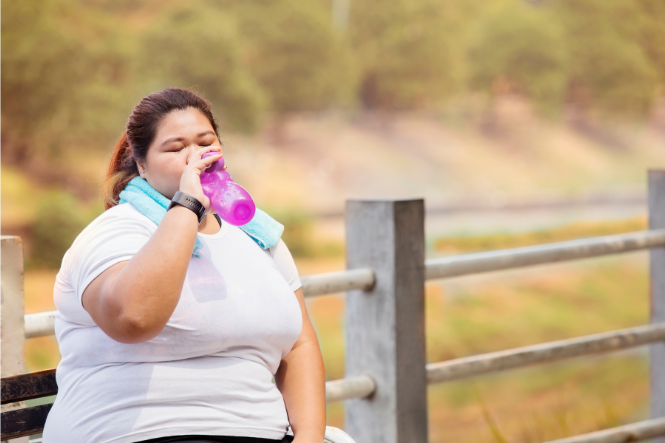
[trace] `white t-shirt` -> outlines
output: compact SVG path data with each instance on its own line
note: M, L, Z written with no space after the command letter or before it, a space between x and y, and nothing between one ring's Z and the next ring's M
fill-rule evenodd
M227 435L282 439L289 424L283 398L272 380L281 360L288 354L301 332L302 314L294 293L301 285L292 257L283 241L265 251L240 229L225 222L217 234L197 234L203 245L201 258L191 257L179 304L162 332L151 340L137 344L122 344L108 337L96 324L81 304L82 293L92 280L113 264L130 259L150 238L158 227L130 204L126 203L107 210L82 231L64 257L53 292L57 309L55 329L62 357L56 373L59 392L45 426L43 443L76 442L131 442L172 435Z

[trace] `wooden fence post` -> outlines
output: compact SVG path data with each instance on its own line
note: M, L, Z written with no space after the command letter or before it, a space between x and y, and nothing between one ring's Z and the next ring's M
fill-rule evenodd
M346 300L346 376L369 375L375 379L378 389L371 398L346 401L345 425L347 432L359 443L426 443L428 438L427 393L424 317L424 200L353 200L346 203L346 245L347 269L370 268L375 272L376 282L371 291L349 291Z
M651 417L656 418L665 417L665 341L650 345L650 383ZM650 253L651 309L650 323L665 322L665 248L651 248ZM649 229L665 229L665 170L649 170L648 175L648 195ZM650 440L654 443L665 443L665 437Z
M23 246L21 238L14 236L2 236L0 240L1 268L0 266L1 278L0 300L1 320L0 331L1 347L0 351L1 355L1 376L4 377L24 373L24 311L23 288L24 271ZM2 405L2 411L10 410L23 405L23 403ZM8 440L13 443L27 443L28 437Z

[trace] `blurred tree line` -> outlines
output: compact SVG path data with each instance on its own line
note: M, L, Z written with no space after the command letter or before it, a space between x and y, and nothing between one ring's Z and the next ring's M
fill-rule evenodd
M133 107L145 94L171 86L195 88L212 101L223 130L254 132L268 120L278 123L292 113L333 109L393 112L443 109L471 94L484 96L489 107L494 97L508 92L524 96L545 115L556 116L566 107L574 107L579 115L591 114L605 117L642 118L665 92L665 0L351 0L347 28L333 26L333 0L26 0L8 0L2 3L2 138L4 163L22 167L34 177L56 168L59 155L89 150L108 153ZM55 267L76 234L102 210L60 191L45 199L38 209L35 225L30 228L35 247L33 265ZM307 222L303 217L283 221L302 237ZM50 161L36 174L30 162L36 157ZM74 178L69 168L61 168L59 184ZM310 252L293 237L291 246L305 256ZM89 184L68 189L90 189Z
M10 0L2 4L2 112L5 161L19 163L35 152L56 155L63 147L74 146L107 150L136 102L147 93L169 86L193 87L211 99L225 129L250 132L258 129L267 114L278 118L292 112L321 110L326 108L396 110L435 109L453 98L478 90L490 97L506 89L526 96L542 111L556 114L566 103L608 116L643 117L663 90L665 82L665 3L661 0L546 0L532 3L525 0L352 0L348 29L336 30L331 21L332 0L214 0L171 1L145 0Z

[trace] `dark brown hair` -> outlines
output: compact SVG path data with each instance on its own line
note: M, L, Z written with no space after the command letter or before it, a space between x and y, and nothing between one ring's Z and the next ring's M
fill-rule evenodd
M202 112L208 119L218 137L219 137L218 128L213 116L210 102L191 90L176 88L170 88L145 96L134 109L128 120L125 132L120 137L112 153L110 161L105 178L103 189L103 196L106 210L118 204L119 195L131 179L139 175L136 161L144 163L149 147L153 141L160 123L165 116L175 110L184 110L188 108L195 108Z

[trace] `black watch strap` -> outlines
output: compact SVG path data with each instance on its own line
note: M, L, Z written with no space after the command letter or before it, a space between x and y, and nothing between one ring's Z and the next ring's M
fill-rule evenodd
M183 192L177 191L171 201L167 209L167 211L177 204L185 207L193 211L197 215L199 224L202 220L206 210L202 203L197 199Z

